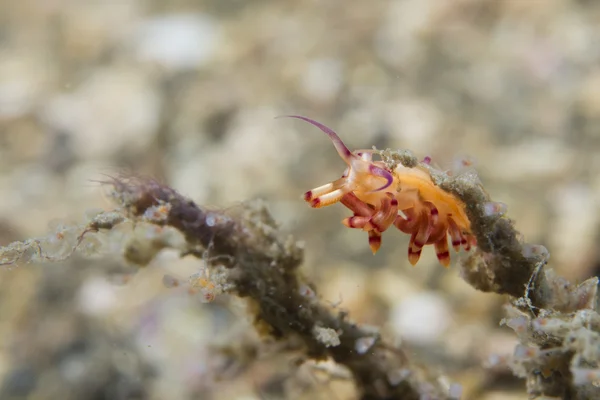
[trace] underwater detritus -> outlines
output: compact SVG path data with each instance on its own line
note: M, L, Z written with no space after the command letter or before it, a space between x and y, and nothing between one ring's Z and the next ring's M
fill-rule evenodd
M183 289L209 303L224 293L246 299L257 331L267 337L300 345L302 359L317 362L328 359L348 371L361 399L458 399L461 387L438 375L434 367L419 366L407 356L405 349L385 343L378 330L354 324L346 313L320 301L317 287L303 279L298 270L303 258L303 245L280 231L262 202L248 202L226 209L208 208L195 203L167 185L149 178L124 175L103 181L118 209L94 214L85 223L73 226L62 226L45 238L16 242L0 249L0 265L9 266L32 261L52 262L65 260L75 253L87 256L103 255L105 237L115 233L124 249L118 256L137 268L145 267L164 249L175 249L182 257L193 256L203 261L201 271L186 280L165 274L164 286ZM433 167L429 157L420 162L409 150L349 150L330 128L304 117L296 117L312 123L327 134L348 166L341 178L307 192L304 199L316 208L340 202L355 214L343 221L346 226L367 231L371 248L375 253L381 244L381 234L393 225L411 236L408 257L412 264L418 262L423 246L433 245L442 266L450 264L448 236L453 248L469 250L459 264L463 280L478 290L511 296L503 323L515 331L520 342L508 364L515 374L525 379L529 396L556 396L583 400L598 398L600 370L600 317L597 312L597 277L575 285L556 275L547 267L549 252L544 246L525 243L507 214L507 205L491 200L473 169L470 162L460 162L461 171L443 171ZM118 228L128 224L134 228L124 235Z
M225 267L227 292L248 299L255 313L256 325L259 331L280 339L300 338L304 345L307 358L318 360L329 358L350 369L356 385L365 399L381 399L390 398L417 399L423 396L439 399L451 398L447 388L436 381L435 377L427 377L427 372L412 365L402 350L385 343L372 330L360 327L348 319L346 313L332 310L330 306L321 304L314 290L306 290L313 285L302 281L296 271L301 262L303 247L290 237L282 234L263 205L255 203L245 204L227 211L209 210L195 204L168 187L151 180L117 180L113 181L113 195L129 218L138 218L157 205L169 204L166 218L161 223L178 229L186 239L189 254L201 257L200 248L210 249L211 256L206 262ZM394 371L409 371L403 379L393 380L389 378ZM362 343L366 337L369 343L368 351L356 351L357 343Z
M117 225L130 223L135 227L130 238L119 238L126 245L122 256L131 264L143 267L162 249L170 248L179 251L182 257L189 255L202 259L204 272L191 277L187 282L168 275L163 278L164 286L184 289L206 301L211 301L222 292L247 299L258 332L268 337L301 344L303 360L332 360L349 371L355 386L363 399L455 399L445 379L411 362L403 350L383 341L376 330L353 323L347 314L320 300L313 285L300 277L297 270L303 258L303 246L292 238L281 233L263 204L254 202L239 205L226 210L210 209L198 205L168 186L152 179L133 176L118 176L104 182L110 189L110 195L120 208L105 214ZM110 225L97 226L93 221L101 221L104 214L100 214L89 224L74 227L68 243L76 250L81 244L77 237L85 232L87 241L99 234L110 234ZM24 259L13 256L3 259L4 264L13 264ZM13 244L7 250L0 247L0 256L20 246ZM170 230L178 231L180 238L173 238ZM40 248L41 254L47 249Z
M363 399L384 399L391 398L414 399L424 398L451 399L449 388L437 381L437 376L428 376L429 372L413 365L402 350L384 342L372 329L363 328L349 320L346 313L332 310L330 306L321 303L311 285L298 276L297 269L302 260L303 249L301 244L279 231L275 222L262 204L254 203L243 204L226 211L202 208L169 187L150 179L130 178L119 178L109 182L113 186L112 195L128 218L144 220L148 223L170 226L180 231L185 238L187 249L180 249L183 253L202 258L211 267L218 267L221 278L220 286L227 293L247 298L255 315L255 325L260 332L282 340L300 339L305 348L305 358L317 360L331 359L349 369ZM167 213L163 218L143 218L151 210L155 210L158 205ZM368 351L356 351L357 343L369 343ZM391 379L395 371L406 371L402 379ZM210 258L206 257L202 249L210 249Z

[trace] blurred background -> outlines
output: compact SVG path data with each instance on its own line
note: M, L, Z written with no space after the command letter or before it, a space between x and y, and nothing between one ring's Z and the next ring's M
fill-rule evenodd
M382 249L373 257L364 233L345 228L339 223L349 212L340 205L314 211L300 199L303 192L339 177L345 167L325 134L298 120L273 119L280 114L302 114L334 128L350 148L408 148L450 171L457 160L472 157L490 197L508 205L509 214L528 242L543 244L550 250L552 267L570 280L581 281L600 272L600 173L600 2L588 0L377 0L373 1L315 0L276 1L272 0L23 0L0 2L0 245L50 233L57 224L81 221L88 210L113 207L95 180L123 170L157 177L202 204L226 208L248 199L263 198L285 231L306 242L306 261L301 271L318 285L319 297L343 309L358 323L379 326L388 339L408 346L412 358L429 365L463 387L463 399L525 399L524 384L495 361L511 353L516 342L513 332L499 325L504 297L476 292L463 282L456 267L441 269L432 250L427 248L417 268L410 267L406 256L408 237L392 229L384 235ZM116 255L0 270L0 399L353 399L355 390L342 374L323 374L323 367L303 364L280 344L263 342L255 336L242 301L223 296L208 305L162 287L165 272L186 276L198 269L200 261L165 253L128 279L114 279L136 270Z

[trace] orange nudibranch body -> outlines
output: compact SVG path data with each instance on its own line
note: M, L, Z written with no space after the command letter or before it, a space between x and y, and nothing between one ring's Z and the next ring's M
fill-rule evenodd
M411 235L408 251L408 260L414 265L418 262L424 245L433 245L440 263L447 267L450 262L448 235L456 252L462 247L468 251L476 242L471 230L464 203L452 194L443 190L434 183L426 168L418 165L411 168L398 164L391 170L381 161L372 161L373 150L362 150L351 152L334 131L311 119L299 116L289 116L306 121L316 126L329 136L342 159L347 163L348 167L340 179L316 188L305 193L304 198L312 207L317 208L340 202L353 211L354 215L342 221L347 227L361 229L368 233L370 247L375 254L381 245L381 234L393 225L403 232Z

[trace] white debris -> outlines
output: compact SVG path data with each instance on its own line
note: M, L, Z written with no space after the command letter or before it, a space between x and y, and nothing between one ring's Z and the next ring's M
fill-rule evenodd
M117 304L116 287L104 278L94 277L85 281L78 293L78 307L83 313L91 315L99 315L108 313L115 308Z
M372 336L368 336L357 339L355 343L355 350L356 350L358 354L365 354L372 347L376 340L376 337Z
M327 347L335 347L340 345L340 341L338 333L334 329L318 326L313 327L313 334L316 339Z

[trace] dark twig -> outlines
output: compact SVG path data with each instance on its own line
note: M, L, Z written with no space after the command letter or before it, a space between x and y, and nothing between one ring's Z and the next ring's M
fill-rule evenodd
M229 283L235 287L231 292L249 300L256 314L255 321L258 328L277 338L300 338L305 348L305 356L317 360L331 358L349 369L364 399L418 399L423 397L439 399L449 398L447 391L436 379L430 379L423 371L411 364L403 351L386 344L372 330L366 330L346 319L345 314L332 312L331 308L320 303L314 295L308 296L301 290L303 283L298 279L297 269L302 260L302 248L290 238L283 238L265 208L260 206L243 205L226 213L202 208L169 187L152 180L139 178L126 179L120 178L109 182L113 187L113 196L133 219L143 216L147 209L162 204L169 204L170 208L165 224L178 229L185 237L190 247L211 247L211 257L234 261L227 263ZM372 347L365 351L356 346L358 340L375 336Z

